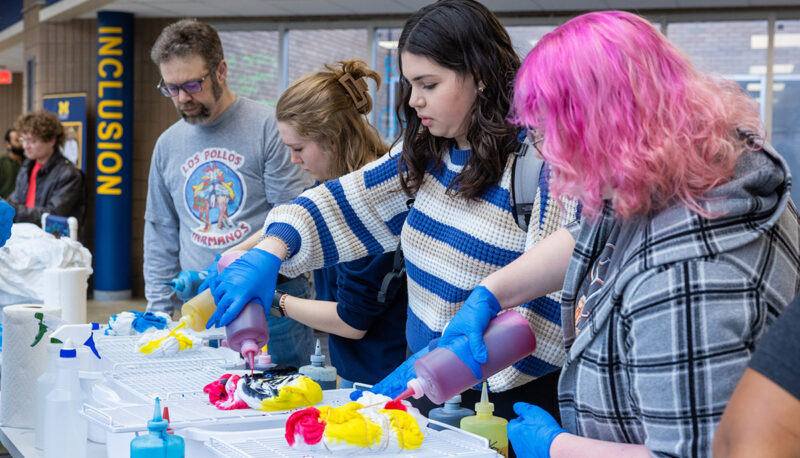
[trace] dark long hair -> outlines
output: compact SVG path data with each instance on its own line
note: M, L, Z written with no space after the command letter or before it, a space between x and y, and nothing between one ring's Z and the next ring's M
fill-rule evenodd
M486 89L479 91L471 112L467 136L472 152L464 168L447 189L449 194L476 200L489 186L499 183L509 154L516 146L515 127L506 120L511 103L514 79L520 63L508 34L495 15L483 5L473 0L440 0L419 10L405 23L398 45L399 64L402 70L402 53L406 52L426 57L462 76L474 78L476 85L481 81ZM450 139L434 136L423 126L416 112L409 104L412 88L404 77L401 84L401 103L397 108L399 119L405 119L402 136L404 143L399 167L402 187L407 194L414 194L421 186L424 174L430 167L442 167L442 158L450 146Z

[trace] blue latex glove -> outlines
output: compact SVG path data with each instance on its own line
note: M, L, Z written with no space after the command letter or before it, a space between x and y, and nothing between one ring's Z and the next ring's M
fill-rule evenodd
M430 344L410 357L382 380L368 390L357 390L350 393L351 400L355 401L359 399L364 391L369 391L376 394L383 394L393 399L406 390L408 381L416 377L414 369L414 362L420 357L428 353L431 348L435 348L437 342Z
M237 317L246 304L250 302L258 302L267 308L271 306L280 266L282 262L277 256L260 249L255 248L250 250L228 266L212 281L210 287L216 303L216 310L207 323L206 328L213 326L221 327L225 326ZM264 315L268 315L267 309Z
M519 416L508 423L507 430L508 437L517 456L545 458L550 457L550 446L557 435L568 432L563 429L549 413L540 407L522 402L516 402L513 407L515 412Z
M199 286L197 292L198 294L202 292L206 289L210 287L212 283L216 278L218 274L218 263L221 257L221 254L217 254L214 261L201 272L205 272L206 276L202 283Z
M447 325L439 342L439 347L450 348L468 366L478 380L483 380L480 364L487 362L488 352L483 339L483 334L488 326L490 320L496 317L501 310L501 306L494 295L485 286L479 286L474 289L460 309ZM468 340L468 351L464 351L459 347L459 338Z
M0 247L4 246L6 242L11 236L11 228L13 224L13 219L15 215L15 209L11 205L4 201L0 200Z

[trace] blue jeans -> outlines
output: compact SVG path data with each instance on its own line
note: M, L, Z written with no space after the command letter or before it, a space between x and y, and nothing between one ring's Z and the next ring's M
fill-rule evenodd
M298 368L304 365L310 364L310 355L314 353L315 347L313 336L313 329L287 317L279 318L267 313L266 317L270 335L268 343L268 350L274 363L294 366ZM299 298L310 298L311 290L308 279L302 275L287 282L278 284L277 289Z

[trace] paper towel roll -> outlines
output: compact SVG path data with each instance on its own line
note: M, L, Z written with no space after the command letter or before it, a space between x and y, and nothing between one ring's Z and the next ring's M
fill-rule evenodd
M43 285L44 289L43 294L44 304L48 306L61 307L61 320L74 324L83 324L87 322L86 302L87 282L89 271L82 267L70 267L68 268L52 268L44 270Z
M41 312L48 315L60 316L60 308L39 304L21 304L8 306L3 309L2 377L0 377L0 425L23 428L35 428L36 380L43 372L46 364L46 345L49 333L35 347L31 347L39 328L39 320L34 317L34 313Z

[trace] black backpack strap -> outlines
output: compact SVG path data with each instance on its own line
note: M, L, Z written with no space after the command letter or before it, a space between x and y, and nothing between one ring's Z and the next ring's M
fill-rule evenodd
M520 143L520 147L514 152L515 160L512 168L511 193L511 204L515 219L518 225L523 231L527 232L530 222L539 181L539 177L543 166L543 161L534 154L527 154L531 148L527 139Z
M396 279L402 279L405 275L406 271L405 267L404 256L402 250L401 242L398 239L398 244L394 254L393 265L393 269L384 276L381 287L377 298L380 304L386 304L388 290L392 283ZM414 198L407 200L406 204L409 210L412 206L414 202Z

